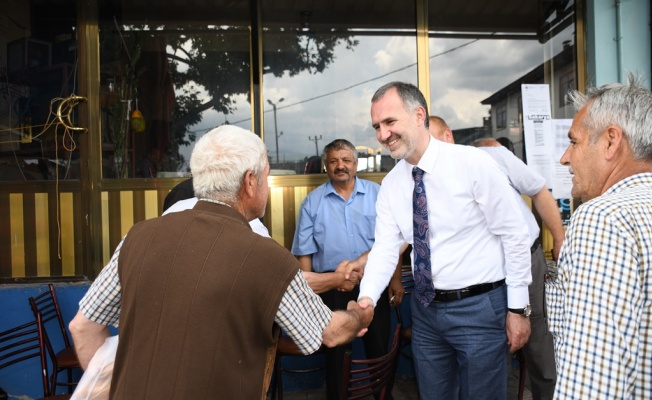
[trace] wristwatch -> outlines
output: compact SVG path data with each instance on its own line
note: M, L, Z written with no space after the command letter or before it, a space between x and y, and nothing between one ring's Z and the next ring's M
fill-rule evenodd
M531 314L531 307L529 304L524 307L525 308L519 309L508 308L508 311L513 313L521 315L524 317L528 318Z

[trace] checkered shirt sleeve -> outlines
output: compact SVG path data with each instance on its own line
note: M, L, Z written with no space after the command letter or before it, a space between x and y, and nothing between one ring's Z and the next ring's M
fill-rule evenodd
M332 317L332 312L323 302L320 297L311 290L301 271L300 270L291 282L282 299L275 320L279 325L297 345L303 354L310 354L318 350L322 343L322 332L329 323Z
M117 327L120 314L121 288L118 272L118 260L120 252L124 239L119 244L113 254L109 262L103 269L79 303L80 310L86 318L94 322L104 325L112 325Z
M554 337L558 378L554 399L652 399L652 258L652 174L644 190L626 190L627 183L636 187L636 180L630 180L600 197L584 204L575 211L560 254L558 279L546 286L551 331Z

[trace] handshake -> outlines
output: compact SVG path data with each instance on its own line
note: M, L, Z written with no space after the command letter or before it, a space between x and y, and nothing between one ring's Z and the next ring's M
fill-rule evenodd
M351 261L345 260L341 262L333 273L337 276L338 280L337 291L351 291L359 284L363 276L364 270L364 265L357 260Z

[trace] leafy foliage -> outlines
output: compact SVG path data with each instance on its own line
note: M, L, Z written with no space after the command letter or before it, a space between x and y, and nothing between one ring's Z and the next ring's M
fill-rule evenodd
M249 28L212 26L199 28L195 25L175 25L174 30L150 25L146 30L135 26L129 26L130 38L136 32L143 36L143 47L150 40L160 40L164 34L167 63L167 72L171 77L174 89L175 106L170 119L168 158L177 158L175 163L183 163L183 157L179 155L178 147L189 145L196 140L196 134L189 129L202 121L202 113L211 110L228 115L235 111L234 98L238 95L246 95L249 99L250 85L250 66L251 60ZM286 74L294 76L304 71L314 74L323 72L334 60L334 52L337 45L344 44L349 51L359 43L350 37L335 34L327 35L317 35L304 32L281 31L277 34L264 35L265 46L263 52L263 73L280 77ZM103 57L124 62L124 56L115 47L116 37L115 33L102 48ZM135 68L127 64L122 73L129 73L129 68Z

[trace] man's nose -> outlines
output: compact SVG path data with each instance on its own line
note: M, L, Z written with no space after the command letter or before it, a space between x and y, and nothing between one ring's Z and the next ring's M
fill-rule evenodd
M391 134L389 130L385 127L383 127L381 126L376 132L377 136L377 140L382 143L383 142L387 140Z
M568 146L560 159L560 162L562 165L566 165L570 164L569 155L569 151L570 145L569 148Z

